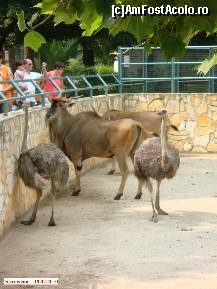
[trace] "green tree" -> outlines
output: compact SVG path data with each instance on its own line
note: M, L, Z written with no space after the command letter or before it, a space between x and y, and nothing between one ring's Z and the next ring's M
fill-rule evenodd
M145 47L149 52L151 46L159 46L163 49L166 60L172 57L180 58L185 53L185 45L189 44L191 39L200 32L204 32L207 36L212 35L217 31L217 3L212 0L203 1L201 0L146 0L94 0L44 0L37 4L41 15L45 17L53 17L54 25L64 22L67 24L71 24L78 20L83 31L83 36L90 36L105 27L109 28L110 33L114 36L123 31L131 33L136 37L138 43L144 42ZM176 16L172 15L160 16L146 15L148 16L127 16L126 19L119 17L116 19L111 19L111 6L114 5L127 5L136 6L146 5L156 7L171 5L177 7L186 5L191 6L196 8L205 6L209 7L210 15L204 16ZM33 47L36 44L27 40L25 44ZM35 34L31 30L25 37L30 33ZM45 41L37 36L40 41Z

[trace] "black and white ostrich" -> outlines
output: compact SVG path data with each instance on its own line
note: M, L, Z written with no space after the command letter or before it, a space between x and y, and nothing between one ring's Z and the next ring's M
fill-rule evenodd
M28 119L28 112L29 104L24 103L23 108L25 112L25 123L23 139L21 150L21 153L18 160L18 169L19 175L22 179L25 185L31 188L36 190L37 197L32 214L29 220L25 220L21 221L22 224L27 225L31 225L35 221L39 202L41 196L45 187L45 179L51 181L52 207L52 211L50 219L48 226L55 226L54 215L54 211L55 193L63 188L67 182L69 175L69 168L66 157L62 151L55 145L51 143L46 143L40 144L31 149L27 148Z
M140 186L138 187L142 188L142 183L146 182L148 189L150 193L152 208L153 210L152 221L157 222L158 220L156 209L159 215L167 215L167 213L160 208L160 184L163 179L170 179L174 177L179 167L180 161L179 154L175 147L167 142L167 134L166 121L168 116L166 111L162 111L163 116L161 126L161 133L160 137L154 137L146 139L140 146L136 151L134 157L134 171L136 176L139 180ZM157 184L156 199L154 205L153 193L153 189L152 185L151 178L156 180ZM141 192L137 192L137 194L141 194Z

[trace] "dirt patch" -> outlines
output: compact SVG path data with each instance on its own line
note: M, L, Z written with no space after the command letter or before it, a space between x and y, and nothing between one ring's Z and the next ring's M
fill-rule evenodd
M111 176L106 175L110 167L109 163L82 176L82 191L79 197L71 197L69 193L57 199L55 212L57 227L46 227L49 221L51 206L49 202L40 208L36 223L31 226L16 225L0 245L0 288L4 277L59 277L60 289L150 289L154 288L165 289L217 289L217 283L217 159L216 155L182 157L179 173L173 180L162 182L162 208L168 212L170 216L159 216L159 222L155 224L149 221L151 214L148 192L144 188L144 194L142 200L133 200L137 187L136 179L132 174L128 180L124 196L119 202L113 200L117 190L120 178L118 174ZM41 288L52 288L47 285Z

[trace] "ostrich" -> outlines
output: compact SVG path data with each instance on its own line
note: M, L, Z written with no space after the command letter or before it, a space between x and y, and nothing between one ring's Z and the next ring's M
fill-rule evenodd
M18 169L19 175L22 179L25 185L31 188L36 190L37 196L32 215L29 220L25 220L21 221L22 224L27 225L31 225L35 220L39 202L40 198L45 187L45 179L51 181L52 207L52 211L50 219L48 226L55 226L54 216L54 212L55 192L61 189L66 183L68 179L69 173L69 168L66 157L62 151L55 145L51 143L46 143L40 144L31 149L27 148L28 115L29 104L25 103L23 108L25 112L25 123L23 139L21 150L21 153L18 160Z
M136 151L134 157L134 170L135 174L139 181L139 185L138 194L141 189L144 182L146 182L150 194L153 213L151 221L152 219L153 223L158 221L156 210L157 210L159 215L167 215L167 213L160 208L160 185L162 180L166 178L169 179L174 177L176 173L179 166L180 160L178 152L173 145L167 143L167 132L166 128L167 112L163 111L163 116L161 124L161 133L160 137L153 137L145 140ZM153 193L153 189L152 184L150 178L154 179L157 183L157 187L155 204L154 206Z

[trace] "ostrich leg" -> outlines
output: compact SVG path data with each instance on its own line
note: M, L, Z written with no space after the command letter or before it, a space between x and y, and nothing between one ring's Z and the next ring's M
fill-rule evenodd
M28 220L23 220L22 219L21 224L27 225L30 225L35 222L37 211L40 198L42 194L42 190L41 189L37 189L36 191L37 195L36 201L34 207L31 218Z
M54 181L52 178L51 182L51 186L52 200L52 211L49 223L48 222L48 226L56 226L56 224L54 220L54 213L55 197L55 188Z
M164 211L160 208L160 188L161 180L159 180L158 182L157 180L157 185L156 198L155 207L158 212L159 215L168 215L168 213Z
M155 209L153 198L153 189L152 184L149 178L147 180L147 186L150 193L151 202L152 206L153 214L151 220L152 221L156 223L157 221L158 223L158 217L156 212Z

